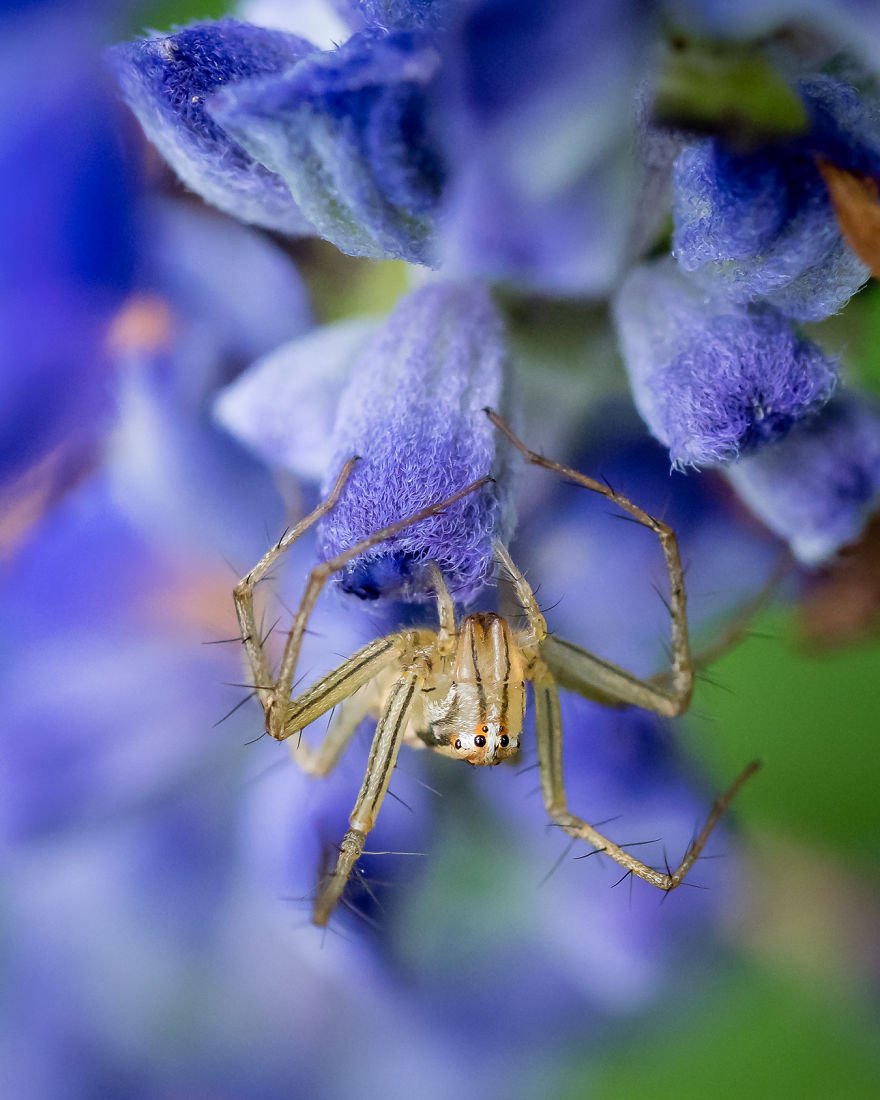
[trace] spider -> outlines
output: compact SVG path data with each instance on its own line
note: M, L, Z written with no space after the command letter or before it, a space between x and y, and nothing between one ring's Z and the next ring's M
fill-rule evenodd
M352 457L343 467L328 497L277 542L235 586L234 600L244 648L269 735L282 742L330 710L337 708L323 741L315 748L300 743L292 755L305 772L325 777L338 762L362 719L372 713L378 718L365 773L333 871L319 885L313 909L314 924L326 925L360 858L383 801L402 744L418 744L476 766L495 765L519 752L526 706L526 682L532 682L538 762L545 807L551 822L573 837L585 841L635 875L667 893L681 885L734 796L760 765L752 761L712 807L707 820L675 869L662 872L640 861L569 809L564 788L559 685L608 706L637 706L669 718L683 713L691 700L695 664L689 647L684 578L674 530L607 485L530 450L494 410L485 409L492 423L527 460L605 497L658 537L670 583L671 669L667 675L645 680L550 633L533 591L501 543L494 547L524 614L525 626L517 629L497 613L471 613L460 619L439 567L427 565L428 583L437 596L437 629L407 629L375 639L292 700L293 679L309 617L328 578L367 549L436 514L491 481L484 476L453 495L374 533L312 570L284 646L277 676L273 676L254 616L254 587L292 543L334 507L358 458Z

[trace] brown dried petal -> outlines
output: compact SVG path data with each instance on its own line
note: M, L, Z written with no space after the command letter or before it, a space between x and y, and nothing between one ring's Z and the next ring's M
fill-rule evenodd
M827 186L841 231L846 241L857 255L870 269L874 276L880 275L880 202L878 198L878 186L875 180L846 171L821 157L816 159L818 168Z

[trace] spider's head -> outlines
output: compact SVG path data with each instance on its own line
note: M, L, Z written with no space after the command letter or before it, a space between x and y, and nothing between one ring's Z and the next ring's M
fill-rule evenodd
M463 733L458 733L451 738L450 744L455 756L473 765L495 765L516 755L519 749L520 739L518 733L514 734L497 721L480 722L473 730Z

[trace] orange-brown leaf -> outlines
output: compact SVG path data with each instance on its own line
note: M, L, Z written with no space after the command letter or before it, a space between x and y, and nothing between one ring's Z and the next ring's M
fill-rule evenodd
M870 269L873 275L880 276L880 205L877 182L872 179L843 170L824 158L817 158L817 164L828 189L842 234L855 253Z

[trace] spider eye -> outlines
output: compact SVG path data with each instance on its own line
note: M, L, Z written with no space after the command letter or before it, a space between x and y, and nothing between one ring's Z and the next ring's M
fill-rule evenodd
M505 734L500 737L500 746L504 748L508 747L509 743L509 736Z
M482 728L482 732L484 733L488 733L489 731L489 726L487 725L483 725Z
M477 735L474 740L475 745L480 748L484 747L486 744L486 738L481 735Z
M462 746L462 743L460 739L456 739L454 743L454 747L456 750L460 750Z

